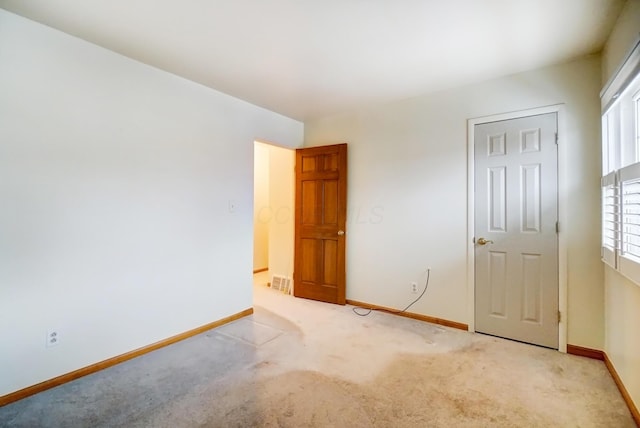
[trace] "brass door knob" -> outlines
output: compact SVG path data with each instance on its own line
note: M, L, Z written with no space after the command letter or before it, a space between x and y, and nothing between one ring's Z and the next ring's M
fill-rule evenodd
M337 232L338 236L342 236L346 233L342 230L340 230Z
M479 237L476 242L480 245L486 245L488 243L494 244L492 240L488 240L482 237Z

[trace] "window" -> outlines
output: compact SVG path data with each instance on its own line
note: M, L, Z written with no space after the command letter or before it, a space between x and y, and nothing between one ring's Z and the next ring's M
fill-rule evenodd
M602 121L602 166L603 174L601 182L602 194L602 258L605 263L619 271L633 281L640 285L640 40L601 94L603 108Z
M636 147L640 147L640 91L638 91L635 96L634 99L635 108L636 138Z

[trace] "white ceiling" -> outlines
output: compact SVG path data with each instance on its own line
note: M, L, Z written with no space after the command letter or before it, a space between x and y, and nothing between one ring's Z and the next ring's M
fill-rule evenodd
M45 24L140 61L296 119L308 120L370 103L387 102L544 66L600 51L623 4L622 0L176 0L0 0L0 7Z

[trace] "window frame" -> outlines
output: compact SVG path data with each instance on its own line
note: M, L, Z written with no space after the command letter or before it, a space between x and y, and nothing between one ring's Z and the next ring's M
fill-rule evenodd
M602 242L601 257L604 262L615 269L617 268L617 258L620 245L619 227L619 198L617 172L613 171L603 177L601 181L602 193ZM612 218L610 222L607 219L609 214ZM609 244L608 239L614 241Z
M601 191L601 257L603 262L640 286L640 36L622 64L601 92L602 114L602 168Z

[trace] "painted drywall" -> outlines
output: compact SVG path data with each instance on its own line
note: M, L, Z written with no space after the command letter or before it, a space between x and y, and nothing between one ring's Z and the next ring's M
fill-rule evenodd
M294 206L295 194L294 183L295 150L269 145L269 212L265 213L269 220L269 256L270 262L269 269L270 275L280 275L292 279L293 275L294 241Z
M637 40L640 36L640 1L636 0L627 0L605 44L602 54L602 80L604 85L613 75L631 49L633 42Z
M637 407L640 408L640 343L638 329L640 322L640 286L630 281L613 269L605 266L605 351Z
M604 349L632 398L636 406L640 408L640 342L638 330L640 323L640 286L630 281L609 267L605 265L605 345ZM615 71L640 35L640 1L628 1L625 5L607 42L603 54L603 85L610 79Z
M385 105L377 105L305 123L305 147L344 142L349 144L349 166L347 244L347 298L401 309L416 297L410 293L410 281L423 283L426 267L432 267L431 283L424 297L411 308L413 312L465 323L470 321L467 300L467 230L467 119L563 103L560 142L560 184L568 198L559 202L567 220L560 225L568 243L566 253L568 268L568 340L571 344L603 349L603 268L599 260L599 187L600 169L599 114L600 56L590 56L571 62Z
M268 221L269 209L269 150L268 146L262 143L256 142L254 152L254 247L253 270L258 270L267 269L269 265L269 225Z
M0 219L0 396L231 315L252 306L253 149L256 138L291 147L302 145L303 124L127 58L0 9ZM45 348L46 330L57 329L61 341L57 347Z

